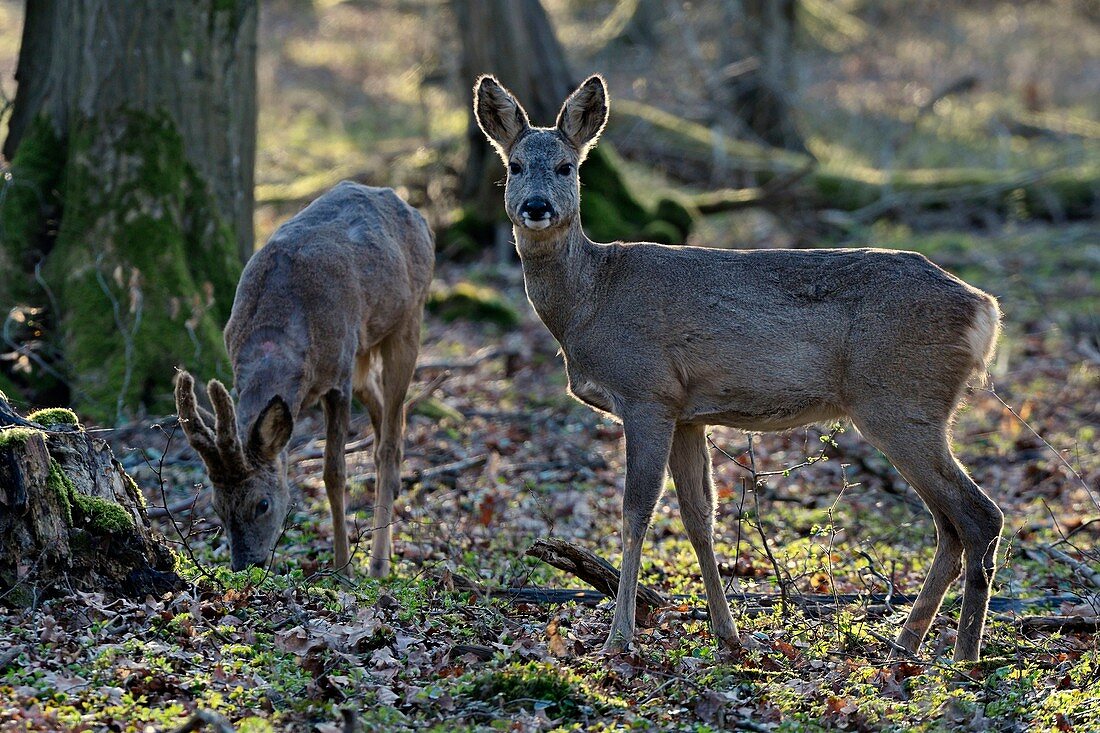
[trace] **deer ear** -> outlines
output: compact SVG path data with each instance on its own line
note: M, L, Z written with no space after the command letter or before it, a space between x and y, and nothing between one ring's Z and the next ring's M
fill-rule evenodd
M589 148L593 146L606 125L609 114L608 94L605 82L600 75L593 75L577 88L564 103L557 118L556 127L578 152L583 162Z
M267 461L273 461L286 446L293 432L293 418L286 402L279 396L275 396L261 411L254 424L250 434L248 447L249 453Z
M478 78L474 88L474 110L478 125L506 163L511 149L521 136L530 126L528 117L525 111L512 95L492 75L484 75Z

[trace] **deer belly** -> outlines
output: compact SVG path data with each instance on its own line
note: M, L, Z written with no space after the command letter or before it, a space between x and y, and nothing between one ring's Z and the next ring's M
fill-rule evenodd
M747 431L771 432L788 430L811 424L836 420L844 415L843 411L837 407L826 403L814 402L804 404L788 403L766 405L712 406L699 406L694 409L690 409L681 416L681 422L710 425L723 425Z

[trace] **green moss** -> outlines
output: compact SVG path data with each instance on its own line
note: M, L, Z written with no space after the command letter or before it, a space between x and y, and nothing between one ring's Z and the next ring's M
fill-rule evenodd
M76 492L71 480L64 472L59 463L51 458L47 480L47 485L58 497L67 526L71 526L73 522L72 509L72 497Z
M124 474L124 479L129 487L135 498L143 508L147 508L147 504L145 496L136 482L129 474Z
M658 201L654 214L657 219L667 221L678 230L679 241L685 241L691 231L694 224L694 217L687 207L677 201L668 198L664 198Z
M72 410L65 408L46 408L28 414L26 419L46 427L51 427L59 425L70 425L79 427L80 424L76 414Z
M592 191L584 191L582 195L580 208L583 227L590 238L598 242L629 241L638 239L639 229L624 220L617 209L609 200L599 193Z
M134 525L132 518L121 505L98 497L93 497L74 492L74 503L82 520L82 524L94 532L101 533L117 533L132 529Z
M593 702L588 694L580 677L568 671L545 663L532 662L525 665L517 665L484 673L474 680L473 691L480 699L487 700L501 698L506 702L519 701L544 703L547 714L553 718L576 718L583 708L591 707Z
M173 367L183 362L200 373L228 375L229 371L220 330L228 316L240 267L233 233L218 215L206 187L187 160L181 138L169 116L122 109L103 121L80 120L74 124L64 185L65 208L58 240L46 271L60 303L62 339L77 391L87 396L80 406L98 420L113 420L142 403L152 410L171 410L170 382Z
M468 281L463 281L451 287L434 291L429 297L427 307L429 311L438 315L445 321L449 322L460 319L493 323L503 328L514 328L520 321L520 316L517 310L503 298L499 292L490 287L477 285Z
M97 497L85 495L77 491L71 479L56 460L51 459L47 482L49 487L55 491L60 500L68 525L78 524L95 534L108 534L122 532L134 528L134 522L129 513L119 504Z
M473 259L483 254L486 249L492 246L497 222L480 217L474 207L468 206L458 211L452 218L452 223L441 232L437 239L437 249L451 260L466 260Z
M655 220L650 222L643 228L641 233L644 240L647 241L665 244L682 244L681 234L677 227L668 221L660 220Z
M55 192L65 162L64 149L51 124L43 117L38 117L29 126L16 151L7 180L0 179L0 274L0 303L8 304L27 301L38 295L38 287L28 274L32 271L46 231L45 221L49 208L57 202Z
M34 428L20 427L9 427L0 429L0 448L5 448L17 445L24 445L29 439L35 435L46 436L43 432Z
M654 241L671 244L684 242L691 230L694 218L684 206L668 198L659 201L655 211L649 212L631 192L615 154L608 148L596 148L581 167L580 177L582 185L581 214L583 225L589 236L596 241Z
M622 220L637 227L641 227L650 220L651 216L631 192L609 147L605 146L596 148L590 153L580 170L580 178L582 186L582 193L597 193L607 200L608 204L614 207Z

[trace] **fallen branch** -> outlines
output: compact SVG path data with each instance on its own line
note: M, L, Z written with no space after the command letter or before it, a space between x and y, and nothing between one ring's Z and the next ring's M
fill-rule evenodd
M1063 563L1070 567L1077 576L1094 587L1100 588L1100 571L1081 561L1074 559L1067 554L1051 546L1045 546L1039 549L1052 559Z
M617 594L619 585L619 571L607 561L585 549L562 540L552 538L544 540L538 540L526 551L526 555L535 557L552 566L574 575L589 584L603 594L614 598ZM657 608L668 605L667 600L660 593L643 585L639 585L637 591L636 622L641 623Z

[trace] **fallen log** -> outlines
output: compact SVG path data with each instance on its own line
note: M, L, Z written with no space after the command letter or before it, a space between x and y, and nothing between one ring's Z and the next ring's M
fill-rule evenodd
M607 137L626 158L662 166L670 177L684 183L711 187L716 184L734 187L699 195L693 203L703 213L715 213L749 207L790 207L846 212L854 225L880 217L959 207L968 207L1001 213L1022 211L1031 218L1059 220L1092 218L1100 206L1100 168L1094 165L1059 168L1043 172L997 170L982 168L921 169L882 170L862 167L817 166L802 178L799 186L769 192L765 184L815 165L809 156L735 139L722 132L638 102L619 100L608 127Z

